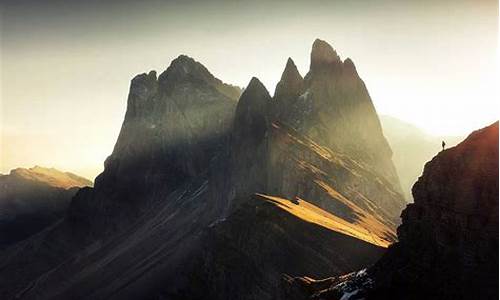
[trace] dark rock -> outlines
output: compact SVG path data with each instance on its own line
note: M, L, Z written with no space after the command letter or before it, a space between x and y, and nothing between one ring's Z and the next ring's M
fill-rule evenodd
M123 238L121 234L150 229L151 223L144 224L145 217L163 210L163 218L184 206L179 201L190 199L195 192L197 201L204 201L207 193L207 170L221 150L227 148L237 99L228 96L239 95L239 89L226 85L208 73L202 65L189 58L180 56L157 80L155 72L138 75L132 80L127 103L127 110L123 124L112 154L106 159L104 172L96 178L94 188L83 189L73 199L67 217L54 227L20 244L16 244L1 253L0 269L3 274L10 274L8 280L0 281L0 296L7 299L29 287L23 292L24 297L30 298L30 282L64 262L76 279L85 264L92 265L97 257L102 258L113 253L114 245L125 245L131 241ZM203 220L207 224L215 218L208 208L201 217L200 210L183 209L183 217ZM170 237L174 240L180 236L186 236L192 227L184 225L185 230L180 230L182 220L175 218L176 225L165 221L172 230L177 227L178 235ZM65 270L46 278L47 286L52 280L60 281L60 276L69 276ZM52 297L61 292L57 287L44 292ZM225 206L213 203L214 212ZM113 267L103 263L102 267L109 267L108 272L117 271ZM52 255L52 247L57 247L56 255ZM145 235L140 241L147 240L151 236ZM204 226L192 224L196 228L200 229ZM205 206L200 204L199 209Z
M336 94L344 83L352 98L352 83L328 71L309 76L309 87L313 93L322 86L339 86L328 95L306 96L299 86L301 79L292 62L288 63L282 82L283 89L277 93L297 105L283 106L283 115L276 114L276 103L259 80L253 77L237 103L234 97L239 91L215 78L200 64L187 56L179 56L157 79L155 73L139 75L132 81L126 116L115 147L93 189L83 189L74 197L68 217L41 235L10 248L0 256L0 274L11 274L9 279L0 283L0 295L6 298L16 295L25 299L142 299L163 297L169 299L223 298L234 299L273 299L283 276L342 274L374 262L395 238L396 216L403 202L397 186L381 169L378 161L366 159L358 153L379 153L361 138L375 133L374 140L383 143L376 128L353 124L359 131L351 143L359 143L355 151L343 144L335 145L316 133L331 130L333 113L316 122L312 117L322 115L318 110L326 101L343 112L342 103L330 100L345 97ZM331 52L319 43L314 50L315 62L323 61L326 71L342 61L330 60ZM50 254L51 247L60 247L56 257ZM390 155L386 153L379 156L390 164ZM346 76L355 76L350 66ZM373 109L371 120L378 121ZM363 120L344 118L346 122ZM288 99L286 95L299 96L295 99ZM285 123L289 118L298 122Z
M303 78L300 74L295 64L290 57L287 61L285 68L282 74L281 78L276 87L274 95L274 99L277 103L278 108L278 112L283 112L287 110L287 105L291 105L293 103L287 103L286 100L294 100L302 94L304 86Z
M327 287L315 285L311 282L300 278L285 279L282 299L293 297L297 299L367 299L498 299L498 293L498 163L498 121L490 126L474 132L457 146L443 151L426 164L423 174L413 188L415 203L409 204L402 214L403 221L398 230L399 241L391 246L384 256L372 267L361 276L351 274L332 278Z
M311 59L310 66L310 71L317 71L328 70L332 68L332 66L337 65L342 63L338 55L331 45L324 41L317 38L313 43L310 59Z
M422 173L425 163L434 157L441 149L441 142L445 141L448 148L456 145L463 140L466 136L436 136L428 134L415 126L389 116L381 116L381 120L385 135L390 145L393 152L393 161L396 167L407 202L413 202L413 197L411 194L412 187Z
M271 122L271 98L267 90L259 80L254 76L240 98L235 114L232 140L231 173L234 192L237 199L241 197L248 196L256 192L265 192L267 189L267 174L266 169L268 164L269 142L268 132Z
M279 120L306 135L317 143L335 151L346 154L359 162L367 164L383 177L387 179L397 191L401 193L401 187L391 158L392 152L383 134L380 122L366 87L357 72L353 62L349 58L342 62L337 54L329 44L319 39L314 42L311 53L311 65L308 73L302 83L291 63L285 70L282 81L278 84L275 96L277 110L276 114ZM283 92L282 86L288 86L289 93ZM401 209L405 203L401 203Z
M399 295L409 287L419 295L436 299L498 299L498 135L498 121L492 125L474 132L457 146L443 151L426 164L422 175L413 188L414 204L410 204L402 213L402 224L398 229L399 242L393 246L384 258L371 270L380 290Z
M256 195L246 201L228 218L212 225L204 237L205 250L199 258L199 262L192 275L191 285L186 293L189 299L275 299L275 293L280 289L282 274L307 274L312 277L324 277L329 274L341 274L343 270L352 270L374 262L385 250L372 244L314 223L314 215L293 218L296 207L285 209L280 208L287 202L271 197ZM193 288L194 283L201 285Z
M94 200L84 200L79 207L80 212L71 211L70 217L81 216L95 216L96 207L100 208L106 217L92 220L79 220L93 225L98 232L110 227L106 222L116 222L114 220L133 219L140 215L152 191L167 188L172 192L186 182L205 173L212 159L228 142L239 89L223 83L212 75L204 66L187 56L181 54L156 80L156 73L142 74L132 79L125 118L117 141L112 154L107 158L104 171L96 180L95 195ZM113 218L114 213L121 214ZM121 225L112 223L112 227ZM78 196L75 202L79 202Z
M234 130L233 137L239 141L248 143L254 145L262 141L270 124L271 118L270 112L271 98L268 92L261 82L256 78L254 76L240 98L236 111L234 121Z

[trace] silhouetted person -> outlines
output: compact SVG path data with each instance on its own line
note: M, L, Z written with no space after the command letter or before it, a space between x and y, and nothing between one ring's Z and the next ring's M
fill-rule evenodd
M443 140L442 142L442 150L444 150L446 145L446 144Z

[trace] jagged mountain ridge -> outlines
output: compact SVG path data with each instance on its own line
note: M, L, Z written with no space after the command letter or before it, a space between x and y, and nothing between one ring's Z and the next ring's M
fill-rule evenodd
M199 176L205 177L211 161L227 144L240 89L223 83L217 79L202 65L191 58L181 55L157 78L154 71L136 76L131 83L125 118L116 144L112 154L106 159L104 172L96 178L96 187L92 193L98 195L91 200L86 196L76 199L72 211L72 218L85 218L92 214L96 206L110 205L106 210L124 210L114 205L127 206L131 209L130 218L135 218L143 207L150 190L164 190L173 192L181 185ZM117 195L101 193L100 188L112 185ZM102 194L107 194L104 199L100 198ZM115 201L109 198L120 198Z
M207 169L227 142L237 98L228 98L228 86L215 79L202 65L190 58L180 56L157 78L155 72L138 75L132 80L127 104L127 112L114 150L105 163L105 170L96 178L94 188L82 188L73 199L68 215L61 223L33 239L16 245L2 254L3 261L0 268L4 272L11 271L11 276L1 284L2 297L7 298L21 291L40 275L63 263L73 266L74 278L78 277L78 272L84 265L72 264L74 257L80 256L87 257L86 264L91 265L96 257L102 258L111 252L114 244L116 248L131 242L120 234L128 231L133 237L132 232L151 229L152 224L146 217L156 215L157 219L182 210L184 218L176 218L176 226L180 227L184 219L199 219L200 210L184 210L182 201L191 198L194 191L200 209L206 206L203 202L207 195ZM172 78L173 74L180 74L173 85L167 78ZM215 218L207 209L204 213L210 221ZM58 249L57 256L46 250L54 248ZM178 231L179 235L189 238L188 231L184 232ZM187 118L204 113L201 117L195 120ZM53 296L56 289L44 292ZM173 227L170 221L158 221ZM216 204L210 208L218 212ZM235 93L239 95L239 89L234 87ZM135 244L143 239L131 241ZM100 249L103 243L109 245ZM28 296L28 290L22 294ZM163 242L168 245L169 240ZM208 130L211 134L205 135Z
M195 298L207 286L219 287L202 294L204 299L216 299L219 289L225 290L227 298L238 299L270 298L279 283L278 275L284 272L319 276L327 271L340 274L374 261L383 253L383 247L394 240L395 215L403 200L396 185L367 160L362 162L348 156L346 148L339 152L317 143L299 129L286 125L277 117L273 99L257 79L252 79L237 103L233 96L240 92L207 75L202 65L187 57L179 56L157 80L155 72L140 75L132 80L125 119L113 153L106 161L104 172L96 178L95 188L82 189L73 200L70 213L64 221L35 238L15 246L1 255L0 272L12 274L0 287L3 296L8 297L16 293L20 298L64 299L71 297L94 299L130 299L162 296L168 298ZM217 242L228 238L233 246L225 250L240 258L238 268L231 268L231 261L212 256L221 245ZM283 244L295 255L282 257L307 262L295 266L271 260L262 265L259 257L265 253L276 256L283 255ZM246 243L239 242L239 236L249 232L246 223L254 221L260 214L270 227L282 228L268 233L267 226L257 226ZM238 277L240 268L251 270L252 280L245 284L225 279ZM268 249L262 249L253 242L264 237L281 242L267 244ZM211 276L203 278L195 277L200 268ZM318 248L319 239L327 239L330 246ZM317 224L329 219L335 215L335 224ZM59 250L56 257L47 250L54 247ZM272 270L268 276L257 276L266 270ZM279 196L281 205L269 200ZM235 227L235 220L243 220L244 224ZM212 270L225 270L221 277ZM328 261L328 267L324 267L317 261ZM304 241L299 243L282 242L294 240ZM262 193L262 197L253 197L254 193Z
M324 41L317 39L312 45L310 70L302 80L292 60L289 59L282 77L276 88L275 94L277 109L280 115L280 120L285 123L305 134L318 143L338 152L345 153L361 163L365 163L372 167L392 184L398 192L401 192L398 177L391 159L392 151L383 134L380 122L364 82L359 76L352 60L348 58L342 61L334 49Z

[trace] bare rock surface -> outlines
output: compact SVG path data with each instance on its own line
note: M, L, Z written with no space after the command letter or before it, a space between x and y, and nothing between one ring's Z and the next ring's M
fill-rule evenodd
M283 299L392 299L498 299L498 198L498 122L487 127L476 131L455 147L442 151L426 164L422 175L412 189L415 203L409 204L402 213L402 223L398 230L399 241L391 246L381 259L372 267L365 271L321 280L307 280L301 277L284 279Z
M303 80L290 59L273 98L259 80L253 77L244 91L216 79L203 65L182 54L158 77L154 71L136 76L131 83L125 118L113 152L105 162L105 171L96 178L95 187L81 189L73 199L68 215L57 224L34 237L5 249L0 256L0 294L1 298L45 299L274 299L284 274L309 276L341 275L375 262L396 238L397 215L405 204L392 166L390 149L385 141L372 103L350 60L342 62L326 42L316 41L313 46L310 73Z

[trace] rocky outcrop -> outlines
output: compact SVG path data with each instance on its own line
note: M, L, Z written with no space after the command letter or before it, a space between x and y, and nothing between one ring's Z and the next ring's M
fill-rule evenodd
M425 163L433 158L441 149L441 142L445 141L447 148L455 146L467 136L436 136L427 133L413 125L389 116L380 116L380 118L384 132L393 152L392 159L396 168L406 200L413 203L413 197L411 193L412 187L422 173Z
M294 119L292 114L302 109L307 109L308 103L303 103L299 97L304 91L304 79L300 74L295 64L291 58L288 59L280 80L276 86L275 92L273 97L275 104L275 111L274 113L278 119L287 120L295 126L299 128L301 119L300 118ZM293 107L293 109L289 108Z
M76 193L80 187L88 186L92 186L92 182L84 178L68 172L62 172L52 168L45 168L37 166L28 169L24 168L18 168L13 170L7 175L0 175L0 247L4 247L24 239L42 230L59 219L63 217L70 203L71 199Z
M425 165L424 172L412 189L415 203L409 204L402 214L402 224L398 229L398 242L391 246L383 258L367 271L363 271L361 275L355 273L322 281L304 280L300 278L286 279L284 284L285 298L304 299L374 299L498 299L498 233L498 121L490 126L474 132L456 147L442 151Z
M317 38L313 43L312 48L310 59L310 70L311 74L317 74L323 72L330 72L335 70L333 68L342 64L342 62L339 56L333 48L326 42Z
M267 173L269 146L270 148L268 131L272 120L271 111L271 98L268 92L261 82L256 78L252 78L248 86L245 90L240 98L235 114L231 148L231 173L234 193L236 198L244 197L257 192L265 192L267 189Z
M317 39L312 45L310 70L302 81L291 59L287 64L281 80L276 89L275 97L277 108L277 115L281 121L306 135L317 143L335 151L346 154L352 158L371 167L379 174L392 184L395 190L401 192L399 181L391 158L392 152L383 134L380 122L364 82L359 76L351 59L342 60L331 46L324 41ZM283 92L286 88L290 92Z
M157 245L143 230L155 234L165 228L154 223L159 222L176 233L162 240L163 245L172 247L180 237L186 238L186 243L196 238L188 234L201 229L218 216L217 212L226 206L219 204L212 187L207 187L210 165L220 166L218 157L223 149L227 148L238 96L240 89L223 83L214 77L199 63L185 56L180 56L157 78L155 71L137 76L131 82L125 118L112 154L106 159L104 171L96 178L94 188L82 188L73 199L67 217L53 228L48 229L42 234L7 249L0 255L0 271L11 276L0 283L0 297L7 299L20 292L29 299L32 287L29 282L65 262L67 271L53 272L54 277L46 277L48 286L52 279L60 282L59 276L68 276L67 269L74 276L72 280L77 280L84 265L91 265L98 260L103 274L92 274L92 276L109 275L101 267L112 273L117 272L116 265L110 266L106 264L106 256L121 253L120 247L129 247L138 258L149 253L136 254L133 246L140 242L149 243L151 252ZM62 293L59 288L69 288L66 284L57 288L45 290L47 296ZM188 199L197 199L191 205L198 204L195 209L187 204ZM208 206L207 196L210 191L214 201ZM206 224L189 223L190 219ZM122 235L136 237L132 241ZM174 218L168 216L178 214L183 216ZM42 293L37 288L32 293ZM129 275L135 273L131 269ZM43 286L41 281L37 287Z
M96 187L91 191L78 195L72 205L70 217L76 222L83 222L95 229L95 233L100 234L104 228L113 228L117 226L128 226L130 220L140 216L148 201L153 201L155 191L173 192L187 182L207 176L207 170L214 157L223 149L227 147L232 126L234 113L240 89L223 83L212 75L202 64L187 56L181 54L157 79L154 71L136 76L131 83L125 118L117 141L112 154L106 159L104 172L96 178ZM127 220L125 224L118 224L121 220ZM102 211L96 215L96 207ZM106 217L94 218L101 215Z
M329 274L341 274L343 270L352 270L372 263L384 253L385 248L375 245L371 239L365 240L357 236L345 234L350 230L326 212L302 200L293 203L286 199L257 194L248 199L232 214L226 219L211 225L203 238L203 244L208 247L196 260L194 271L190 275L190 288L182 292L189 299L275 299L275 293L281 288L281 278L286 274L294 275L303 274L314 277L323 277Z
M389 289L391 294L401 295L407 289L414 290L416 295L437 299L494 299L498 298L498 166L498 121L490 126L474 132L457 146L443 151L426 164L422 175L413 188L414 204L409 204L402 214L402 224L398 229L399 241L371 271L379 289Z
M273 124L269 134L272 146L269 158L269 186L268 193L291 199L301 199L306 200L345 220L350 223L356 224L390 243L395 240L395 229L398 223L398 219L394 217L401 208L403 201L401 196L388 181L367 165L359 163L348 156L320 145L290 127L277 121Z

